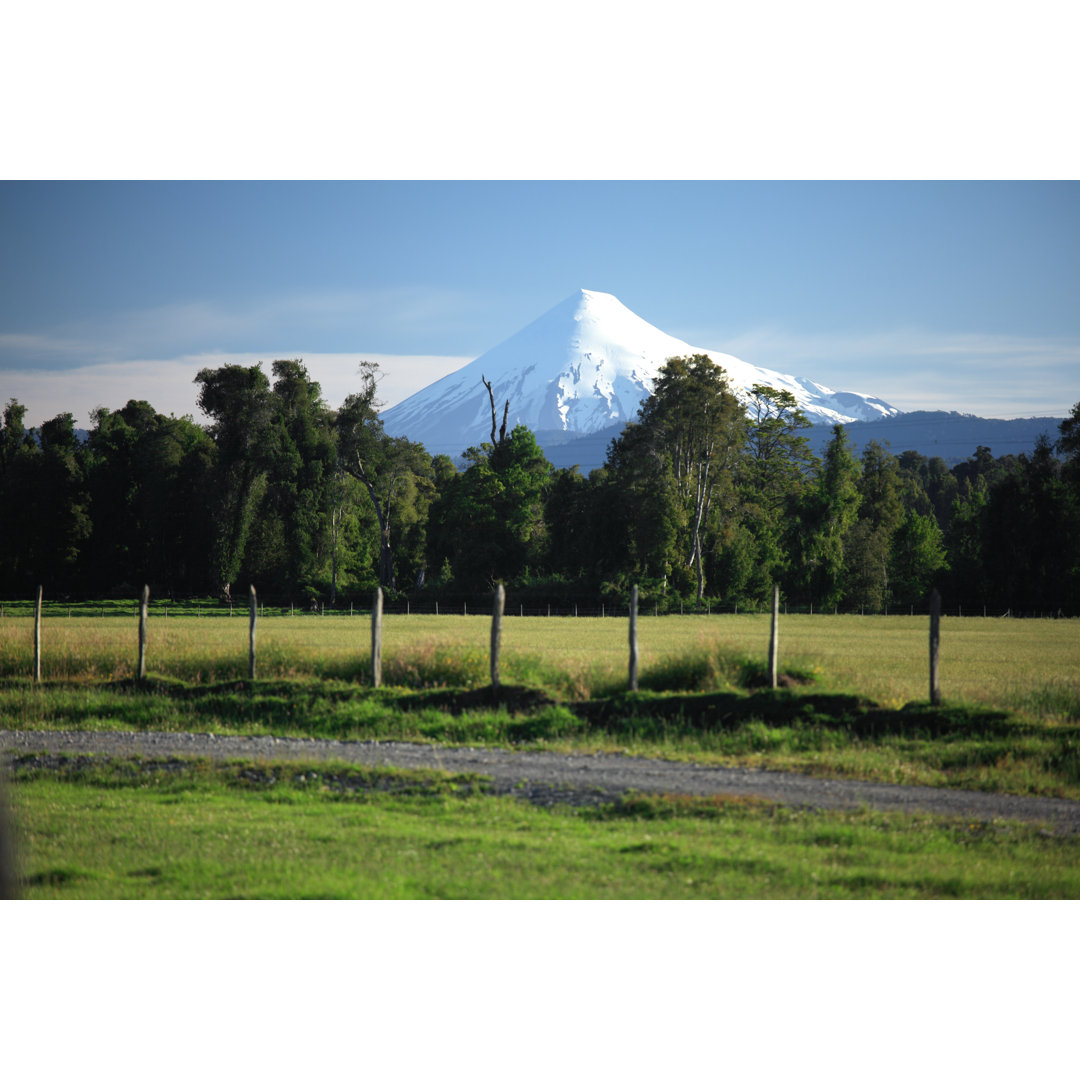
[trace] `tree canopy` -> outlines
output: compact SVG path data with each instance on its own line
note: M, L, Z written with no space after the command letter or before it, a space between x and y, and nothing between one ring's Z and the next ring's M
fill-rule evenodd
M922 605L935 585L962 607L1080 612L1080 403L1061 424L1057 442L1043 441L1030 453L997 456L983 445L957 464L871 442L857 457L839 425L820 459L808 450L805 419L792 393L759 385L741 398L709 356L670 357L636 418L610 444L604 466L588 474L551 467L531 430L501 426L492 392L492 441L468 449L456 461L385 432L379 414L377 366L362 365L354 391L337 410L328 407L300 359L275 360L268 375L260 365L205 368L195 377L206 423L159 414L143 399L95 411L90 431L80 436L69 413L28 429L22 404L9 400L0 427L0 591L26 595L39 583L53 592L100 596L134 593L143 582L164 593L229 595L249 583L282 600L333 604L382 586L393 593L428 598L474 596L502 582L525 598L624 600L632 583L658 606L686 601L743 607L767 604L774 582L795 607L873 612Z

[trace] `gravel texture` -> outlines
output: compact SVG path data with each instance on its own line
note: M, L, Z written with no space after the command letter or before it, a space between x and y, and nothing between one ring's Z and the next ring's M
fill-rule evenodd
M1012 819L1041 824L1057 833L1080 834L1080 801L831 779L757 769L717 767L616 754L565 754L389 742L321 740L271 737L219 736L204 733L0 731L0 751L15 753L55 753L153 757L184 756L261 761L343 761L372 766L434 769L491 776L495 793L516 795L542 805L564 804L581 805L608 802L629 791L706 796L720 794L752 796L789 805L825 809L868 808L885 811L927 812L982 820Z

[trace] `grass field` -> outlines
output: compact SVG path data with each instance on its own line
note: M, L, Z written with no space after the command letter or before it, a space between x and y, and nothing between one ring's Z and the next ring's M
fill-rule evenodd
M1080 721L1080 620L944 619L942 632L941 677L944 696L951 701L1012 709L1033 717ZM781 618L780 655L784 667L815 676L816 684L863 695L891 708L926 699L928 692L927 619L907 616L791 616ZM504 619L504 681L536 685L560 697L583 698L611 692L625 685L627 657L626 620L525 617ZM384 681L389 684L478 686L487 682L489 618L475 616L387 615L384 632ZM316 677L368 681L370 659L367 617L297 615L262 618L258 624L258 675L262 678ZM246 616L206 618L154 615L149 622L148 669L154 674L200 684L247 674L248 624ZM756 615L642 617L639 621L642 684L665 676L675 661L706 655L749 660L764 668L769 636L769 617ZM43 679L107 680L131 678L137 659L136 619L58 615L43 620ZM11 616L0 620L0 677L28 676L32 663L32 619ZM696 689L719 689L726 672L715 670L711 682Z
M945 707L927 706L927 622L924 617L794 616L781 618L782 691L761 689L769 631L768 617L752 615L641 618L641 693L626 694L626 619L506 618L502 677L511 705L496 709L487 702L489 618L459 616L387 616L384 633L384 689L370 689L369 626L366 617L267 616L258 623L258 679L247 682L247 617L151 617L146 685L133 683L137 644L135 618L52 615L43 624L43 686L31 685L32 619L0 618L0 728L151 729L417 740L563 749L621 749L652 755L898 782L1080 798L1080 622L1065 620L945 619L940 668ZM543 810L487 795L422 797L369 793L361 801L369 829L355 816L358 803L330 790L244 791L207 768L171 791L76 773L63 778L24 774L15 785L31 896L355 895L372 896L1076 896L1076 847L1019 825L965 833L958 824L858 813L814 815L748 805L625 806L608 814ZM242 865L207 840L224 820L223 836L244 837ZM381 869L360 875L341 846L362 838L362 862ZM162 855L144 863L126 854L129 833ZM830 862L820 830L839 839ZM449 835L461 859L439 855ZM306 829L316 818L327 825L317 836ZM183 818L168 817L169 806L184 806Z
M27 895L34 898L580 898L1070 898L1080 895L1080 838L1051 836L1019 823L980 825L916 815L800 811L733 798L632 797L609 807L568 812L483 794L483 785L462 776L378 772L342 765L250 766L194 762L182 768L136 769L123 765L73 765L63 771L19 769L16 800Z

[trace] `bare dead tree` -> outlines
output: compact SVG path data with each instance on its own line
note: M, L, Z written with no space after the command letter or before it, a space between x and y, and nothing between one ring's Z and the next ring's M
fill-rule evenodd
M497 433L497 415L492 385L482 374L481 379L488 392L491 411L491 442L493 446L505 441L508 418L509 400L505 402L502 424Z

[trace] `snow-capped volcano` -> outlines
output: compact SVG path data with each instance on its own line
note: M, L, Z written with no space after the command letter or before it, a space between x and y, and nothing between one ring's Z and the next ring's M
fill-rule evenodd
M429 452L456 455L468 447L491 439L491 408L482 375L492 384L500 423L504 404L509 399L508 429L522 423L540 435L586 435L635 418L642 401L651 393L654 378L667 357L704 353L724 369L735 392L744 392L757 382L792 392L811 422L832 424L884 418L900 412L884 401L858 393L837 392L808 379L756 367L730 355L690 345L657 329L624 306L614 295L581 289L509 338L454 373L440 379L381 414L386 433L424 443Z

